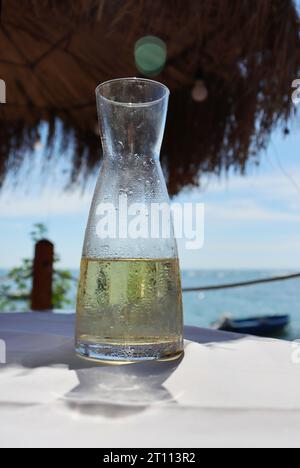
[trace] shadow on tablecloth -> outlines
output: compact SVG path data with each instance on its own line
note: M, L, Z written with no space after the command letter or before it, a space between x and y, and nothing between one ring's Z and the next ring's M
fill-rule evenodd
M75 372L78 380L78 385L61 399L69 409L81 414L111 418L119 418L133 415L154 406L176 405L176 399L168 391L165 384L180 365L182 359L169 362L150 362L119 366L112 366L84 360L75 355L73 340L65 338L63 344L53 349L26 354L22 359L22 367L33 369L38 367L59 366L67 366L69 370ZM216 343L232 341L243 338L242 336L191 327L185 327L185 339L195 341L207 346L212 346ZM185 347L189 346L189 342L185 341Z

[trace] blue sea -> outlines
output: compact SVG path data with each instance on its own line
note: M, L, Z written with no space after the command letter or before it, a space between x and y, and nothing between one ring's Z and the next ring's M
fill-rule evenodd
M287 339L300 339L300 278L292 280L223 290L191 293L184 293L185 324L208 327L222 315L230 314L235 318L245 318L253 316L276 315L289 314L291 318L290 326L283 337ZM271 271L237 270L205 271L184 271L182 275L183 287L193 287L247 281L291 274L296 272L284 270Z
M289 314L291 318L291 323L283 338L288 339L300 339L300 278L287 281L222 290L202 292L183 293L185 324L203 327L208 327L222 315L230 314L235 318L246 318L251 316L276 315ZM256 270L208 270L194 271L182 271L182 281L183 287L199 287L258 279L295 273L287 270ZM72 302L71 308L75 308L76 286L75 282L70 295ZM5 270L0 270L0 277L6 274ZM78 277L78 271L72 271L73 275ZM22 309L22 303L19 308Z

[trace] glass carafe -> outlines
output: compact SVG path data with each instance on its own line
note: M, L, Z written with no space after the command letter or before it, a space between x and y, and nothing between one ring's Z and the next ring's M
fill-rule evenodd
M177 247L171 220L169 230L157 225L157 219L166 224L167 213L162 210L170 203L159 160L159 156L164 130L168 103L169 91L164 85L150 80L134 78L128 78L109 81L99 85L96 91L97 104L103 151L103 160L91 207L84 241L77 303L76 350L79 355L88 358L119 363L149 360L176 359L183 353L183 327L181 283ZM152 208L161 214L160 218L154 218Z

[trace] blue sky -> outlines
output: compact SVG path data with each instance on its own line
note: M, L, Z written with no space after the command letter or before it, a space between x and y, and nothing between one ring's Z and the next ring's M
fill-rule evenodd
M212 176L202 180L202 189L186 190L177 197L175 201L197 201L205 203L205 247L199 251L186 251L183 242L179 241L179 251L182 268L204 269L208 268L225 269L300 269L300 166L299 162L300 142L300 123L294 122L292 134L287 138L283 138L279 132L275 132L267 152L261 155L261 165L250 167L246 177L234 174L218 179ZM0 238L1 252L0 268L7 268L19 264L21 258L32 255L32 246L28 235L34 222L45 222L49 229L49 236L55 243L57 252L61 255L61 264L66 267L77 268L79 264L84 233L90 203L94 188L95 180L91 180L84 194L79 188L70 193L62 190L62 163L58 152L56 172L45 170L42 174L40 165L41 151L37 149L35 158L28 159L16 188L12 188L12 181L8 182L0 195Z

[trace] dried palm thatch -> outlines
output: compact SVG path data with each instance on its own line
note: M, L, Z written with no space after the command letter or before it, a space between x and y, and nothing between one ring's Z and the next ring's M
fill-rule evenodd
M299 19L294 0L64 0L7 0L3 2L0 32L0 77L7 82L7 104L0 106L0 184L7 174L18 170L26 153L33 151L38 137L41 122L47 122L49 130L47 146L50 152L56 138L58 124L63 128L62 151L73 148L72 181L85 178L98 166L100 145L96 130L96 115L94 89L99 82L116 77L137 75L133 56L134 42L142 36L150 34L159 36L166 42L168 49L168 63L158 79L168 85L172 90L166 133L162 152L163 164L168 177L170 193L175 194L186 184L198 184L200 171L219 173L232 167L245 171L248 160L255 160L260 150L266 146L270 133L276 125L281 124L285 129L293 111L290 95L292 81L297 78L300 62ZM209 93L208 99L202 103L194 102L191 97L191 89L199 69L203 74Z

